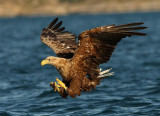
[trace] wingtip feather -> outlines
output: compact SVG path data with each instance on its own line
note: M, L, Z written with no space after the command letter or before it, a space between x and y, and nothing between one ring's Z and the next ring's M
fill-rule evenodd
M125 31L136 30L140 30L148 28L146 27L125 27L121 28L118 28L119 31Z
M125 32L123 33L129 36L136 35L142 36L146 36L147 34L146 33L134 32Z
M65 27L62 27L60 28L56 31L61 32L65 30Z
M61 21L54 26L53 25L51 29L55 30L59 28L62 24L62 21Z
M57 20L58 22L58 17L56 18L49 24L47 28L51 28L55 23L56 25Z
M138 22L134 23L130 23L121 25L114 26L114 28L129 27L132 26L136 26L144 24L143 22Z

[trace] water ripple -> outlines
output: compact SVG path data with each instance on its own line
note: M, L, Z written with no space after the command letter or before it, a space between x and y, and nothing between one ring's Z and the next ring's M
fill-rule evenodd
M77 15L61 16L61 19L64 20L64 26L68 27L69 30L76 34L77 34L87 29L106 24L121 24L131 22L144 21L146 26L150 26L145 32L149 35L145 37L139 37L127 38L120 42L107 65L106 64L100 65L104 69L108 69L112 67L112 71L116 73L114 76L106 78L96 88L96 89L90 92L82 92L81 95L74 99L69 97L66 99L61 98L58 93L54 92L49 83L56 80L56 77L60 77L59 73L51 66L47 65L43 67L40 66L40 62L48 56L51 55L55 55L49 48L40 42L40 35L41 29L47 25L54 17L20 17L0 19L0 30L1 39L0 48L0 72L0 116L49 116L54 115L59 116L63 115L67 116L77 115L75 116L88 115L127 116L137 116L141 115L148 116L159 116L160 114L160 73L160 64L159 60L160 56L159 45L160 40L159 38L160 34L159 32L160 28L159 24L160 17L159 13L129 13L127 14L117 14L85 15Z

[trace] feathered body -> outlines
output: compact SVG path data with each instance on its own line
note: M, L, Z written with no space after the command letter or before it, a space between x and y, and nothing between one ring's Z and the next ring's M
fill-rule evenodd
M77 44L76 40L76 36L67 31L64 31L65 28L63 27L60 28L62 21L58 23L57 24L58 18L57 18L51 22L48 27L43 29L42 32L41 37L41 41L49 46L55 52L58 57L48 56L43 62L42 60L42 65L47 64L53 65L59 72L63 79L63 83L64 83L66 87L64 87L58 88L58 91L62 97L67 97L68 94L72 97L76 97L76 95L80 95L81 91L90 91L91 89L96 87L96 85L100 84L100 82L101 78L97 78L100 74L99 65L103 63L107 63L109 60L118 42L123 38L128 37L126 36L138 35L143 36L147 34L136 32L131 31L134 30L138 30L147 28L145 27L136 26L144 23L133 23L122 25L112 25L99 27L89 30L82 32L78 37L79 42ZM52 83L51 85L54 89L55 88L55 84Z

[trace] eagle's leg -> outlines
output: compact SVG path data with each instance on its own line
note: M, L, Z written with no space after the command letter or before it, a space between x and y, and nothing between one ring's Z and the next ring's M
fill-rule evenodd
M54 90L55 91L61 92L60 91L59 87L61 87L55 82L56 83L50 82L50 85Z
M59 87L61 87L65 89L66 91L67 89L67 88L64 83L57 78L58 79L56 79L59 85Z
M59 80L58 78L56 80L57 80L57 83L56 82L54 83L54 82L51 82L50 85L51 87L54 88L54 90L59 92L60 91L60 88L64 88L65 90L67 90L67 88L63 82ZM58 83L58 84L57 84Z
M68 94L67 91L55 82L56 83L52 82L51 81L50 86L55 90L53 91L58 91L58 92L63 98L67 98Z
M97 78L103 78L108 76L114 75L114 72L110 72L110 71L112 68L108 69L104 71L101 71L102 69L100 69L100 73L99 73L99 76ZM110 72L110 73L109 73Z

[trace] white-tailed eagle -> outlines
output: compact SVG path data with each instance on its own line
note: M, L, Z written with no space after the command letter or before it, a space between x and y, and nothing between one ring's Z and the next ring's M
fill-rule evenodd
M147 28L147 27L142 26L138 26L143 24L142 22L126 24L122 25L113 25L103 26L95 28L82 32L78 37L78 44L76 41L76 36L70 32L68 31L64 31L66 27L61 27L62 23L62 21L58 22L58 18L55 18L46 28L42 29L41 37L41 41L47 45L56 53L57 57L51 56L47 57L46 59L41 62L41 65L49 64L54 66L58 71L62 77L63 79L61 82L58 78L56 79L58 83L50 82L50 86L54 88L55 91L58 91L61 96L65 98L69 95L74 98L78 94L80 97L81 91L90 91L91 89L96 87L96 85L100 84L100 80L105 77L108 76L112 75L114 73L109 73L110 70L101 71L98 66L103 63L107 63L109 60L116 46L121 40L122 39L128 36L129 37L133 35L143 36L147 35L145 33L135 32L135 30L139 30Z

